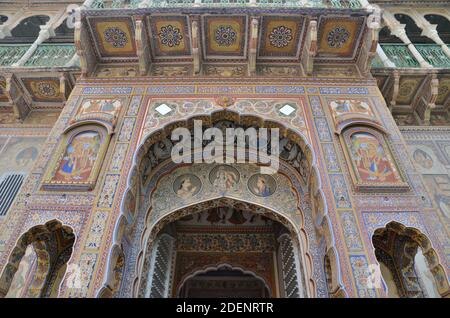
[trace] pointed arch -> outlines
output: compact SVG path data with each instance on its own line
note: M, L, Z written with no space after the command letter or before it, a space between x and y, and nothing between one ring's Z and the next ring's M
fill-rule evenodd
M439 257L428 237L418 229L412 227L408 227L396 221L392 221L384 227L376 229L372 237L372 242L375 250L375 254L379 262L383 262L391 271L398 290L401 297L425 297L418 283L418 279L415 273L414 266L415 256L420 247L434 279L435 286L442 297L448 297L450 294L450 288L448 278L446 272L439 259ZM406 277L404 273L409 273Z
M18 240L10 255L7 263L0 278L0 297L5 297L9 290L26 250L28 246L33 245L37 256L37 269L34 274L32 282L27 292L27 297L48 297L55 294L54 289L57 288L55 285L57 275L59 271L68 261L72 253L73 247L75 240L75 235L72 228L63 224L58 220L52 220L42 225L38 225L31 228L22 235Z

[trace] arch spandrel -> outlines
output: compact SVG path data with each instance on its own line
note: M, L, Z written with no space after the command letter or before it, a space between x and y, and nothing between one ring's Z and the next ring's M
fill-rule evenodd
M161 178L156 189L152 194L150 218L148 219L149 225L154 225L158 220L175 211L198 202L206 201L221 198L228 198L243 201L247 201L264 206L277 212L290 220L295 224L302 226L299 216L298 198L294 191L288 178L281 174L268 175L267 178L273 178L275 188L272 194L264 197L259 196L252 192L252 185L250 184L252 176L258 177L260 173L260 168L255 165L244 164L226 165L219 165L222 167L232 167L236 169L240 175L241 180L228 189L215 186L210 182L211 174L217 165L205 164L197 164L193 166L182 167ZM184 198L176 194L175 183L179 177L184 177L184 176L198 179L202 183L197 185L200 189L193 191L197 193ZM282 202L282 210L280 204Z
M272 111L267 111L268 107L263 108L258 106L258 101L260 104L262 99L254 100L243 99L227 107L226 110L211 99L181 100L154 99L149 100L147 107L147 113L139 144L143 144L144 141L148 141L150 136L161 127L167 126L168 130L172 130L170 126L175 121L184 121L187 123L191 122L195 118L201 119L208 125L210 121L227 120L238 122L248 125L264 126L264 122L275 122L294 131L299 134L305 143L309 144L311 140L305 118L304 103L303 98L291 99L281 100L283 101L274 100L262 101L274 108ZM166 116L162 116L155 110L160 104L165 104L172 109ZM281 105L287 104L294 106L294 112L289 115L285 115L279 111Z
M273 107L273 111L266 113L260 111L263 105L242 105L237 102L224 108L216 104L210 99L192 107L186 116L183 108L179 105L173 105L170 100L149 100L147 107L147 113L133 159L133 163L128 176L127 186L125 190L121 205L121 215L126 217L127 221L126 229L121 229L121 233L129 233L126 237L133 237L133 243L127 245L141 246L126 253L135 265L126 264L127 268L124 277L125 282L120 294L126 296L137 294L139 287L133 279L144 265L142 261L136 266L137 259L144 259L143 251L150 229L143 231L144 225L156 222L148 208L152 207L151 194L160 186L158 182L163 175L170 174L175 167L169 158L159 160L150 170L147 180L140 180L144 172L143 161L156 143L166 138L170 138L171 131L177 127L192 127L194 120L201 119L209 128L222 120L228 120L233 122L239 127L280 127L280 138L287 138L296 144L303 153L305 166L300 169L307 173L302 177L295 163L288 160L280 160L280 165L285 171L278 177L283 184L290 184L292 189L284 188L285 193L291 193L294 188L299 196L295 205L293 195L290 210L304 211L305 215L293 212L293 222L307 228L299 228L297 232L301 242L306 247L316 249L323 238L316 236L313 221L311 217L311 206L308 189L310 175L315 171L316 175L320 176L317 170L316 152L311 145L310 129L305 116L303 96L296 99L290 97L288 102L295 110L292 115L284 115L279 111L280 107ZM314 286L319 297L326 297L327 294L322 264L323 260L323 251L316 250L304 258L308 261L303 265L313 278L306 282L309 286ZM173 109L167 119L157 113L156 108L159 104L163 103ZM140 207L136 210L134 218L128 210L130 195L138 193L135 206ZM262 200L255 197L242 201L263 206L272 199L266 197ZM325 244L329 247L335 244L333 231L330 232ZM343 285L339 267L336 269L336 282L343 289ZM326 204L324 204L322 213L324 221L330 222ZM210 193L209 199L223 199L224 195L217 192L213 195ZM114 244L119 244L125 236L114 235ZM322 189L322 181L319 177L315 188ZM209 201L205 195L204 201L197 204L208 204ZM173 190L167 185L167 192L175 195ZM179 208L183 208L183 203L179 199ZM243 188L246 193L251 193L248 189ZM225 197L225 199L233 200L233 197ZM171 216L170 211L166 210L167 215ZM184 202L185 206L193 202ZM285 105L284 100L279 106ZM155 227L161 229L157 223ZM275 214L283 217L283 214ZM124 220L121 216L118 220ZM120 228L116 225L116 231ZM188 97L187 101L192 102Z

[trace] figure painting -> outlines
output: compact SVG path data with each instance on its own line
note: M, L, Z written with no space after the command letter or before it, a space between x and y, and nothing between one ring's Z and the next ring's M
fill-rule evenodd
M121 100L117 99L88 99L83 101L76 117L87 114L92 113L100 113L98 112L107 113L116 116L120 109L122 105Z
M17 270L15 273L8 292L5 297L8 298L16 298L23 297L27 283L29 277L37 260L37 256L34 249L32 245L30 245L26 248L25 253L20 262Z
M446 220L450 220L450 179L448 175L425 175L424 178L425 183L429 192L433 196L435 203L436 207L440 210L441 214Z
M377 183L393 183L400 182L401 178L394 164L391 156L377 137L370 133L361 131L359 131L350 135L350 148L351 156L360 180L364 182Z
M439 155L438 149L433 145L425 145L422 143L418 143L414 144L410 144L409 149L412 159L412 161L417 170L423 174L446 174L447 170L445 166L445 159ZM445 150L445 148L443 149L440 150Z
M367 101L354 99L350 100L346 99L336 99L329 102L329 104L335 123L338 124L342 122L351 117L360 117L372 119L375 119L375 116L372 110Z
M174 182L173 187L174 192L180 197L184 199L186 199L190 198L199 192L201 188L201 182L199 178L194 175L190 174L180 175Z
M74 136L67 145L63 156L58 164L58 167L51 181L69 183L79 183L88 182L98 155L101 144L101 137L99 133L95 131L84 131Z
M251 192L256 195L262 197L267 197L271 195L275 192L276 188L276 182L274 178L272 176L263 174L255 174L250 177L248 183L248 187Z
M413 154L413 158L415 162L423 168L427 169L431 169L433 166L433 160L431 156L423 150L421 149L416 149Z
M14 171L27 172L31 170L38 157L40 146L45 142L45 137L12 137L5 144L0 154L0 175ZM0 140L0 151L2 147Z
M236 185L239 181L239 173L236 169L231 166L227 165L220 165L213 168L210 173L209 178L214 187L216 187L220 189L229 190Z

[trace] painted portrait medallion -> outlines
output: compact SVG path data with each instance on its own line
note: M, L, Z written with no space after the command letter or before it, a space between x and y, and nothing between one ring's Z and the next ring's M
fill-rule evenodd
M88 181L96 161L101 144L101 137L99 133L95 131L85 131L76 135L71 139L66 147L65 153L58 164L58 168L53 176L52 181L83 183Z
M196 176L192 174L185 174L176 178L173 184L173 189L176 194L181 198L186 199L190 198L199 192L201 188L201 183L200 179Z
M275 192L276 188L276 182L274 178L272 176L264 174L255 174L250 177L248 183L248 187L251 192L255 195L262 197L266 197L270 196Z
M367 132L360 131L353 133L350 137L350 147L352 159L360 178L363 182L386 183L393 183L401 181L400 176L392 160L392 158L378 138Z
M214 167L211 171L209 175L209 179L212 185L220 189L230 190L232 188L239 182L240 176L238 171L234 167L227 165L221 165Z
M413 154L413 156L414 162L421 166L423 168L427 169L431 169L433 166L433 160L431 156L423 150L421 149L416 149Z

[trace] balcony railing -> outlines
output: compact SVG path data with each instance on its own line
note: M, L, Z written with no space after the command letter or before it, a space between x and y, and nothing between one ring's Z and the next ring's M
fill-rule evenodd
M90 7L92 9L129 9L150 7L155 7L159 8L166 7L210 7L233 6L248 6L271 7L291 7L295 8L302 7L332 8L339 9L359 9L362 7L359 0L151 0L147 1L143 0L94 0Z
M440 68L450 68L450 58L447 56L439 45L427 44L415 44L416 48L424 59L430 64L435 67Z
M400 44L381 44L382 49L390 60L394 63L396 67L415 68L421 67L420 65L414 57L411 52L406 45Z
M24 66L29 67L60 67L64 66L72 59L76 52L75 46L72 44L40 44L31 57L25 62Z
M23 45L19 44L1 44L0 47L0 66L10 66L20 60L20 59L26 52L30 47L32 45L26 44Z
M30 57L20 66L27 67L64 67L73 58L76 53L75 45L71 44L40 44ZM21 59L31 46L30 44L0 44L0 67L12 67L14 63L18 62Z

